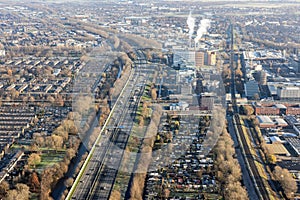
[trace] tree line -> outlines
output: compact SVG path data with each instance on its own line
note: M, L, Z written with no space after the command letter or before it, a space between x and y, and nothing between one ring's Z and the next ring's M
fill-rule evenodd
M150 123L148 127L139 152L140 157L138 158L138 162L137 166L133 175L133 178L129 187L130 195L130 199L133 200L138 199L136 200L143 199L143 195L147 171L152 159L152 151L158 130L158 126L160 122L160 118L162 114L162 107L159 105L155 105L153 110L154 110L152 114Z
M215 162L216 174L217 180L219 181L221 190L220 192L226 200L234 199L237 200L244 200L248 199L247 192L245 188L241 184L241 169L237 159L234 158L235 153L234 144L229 134L225 128L222 134L219 139L215 147L214 151L216 158Z

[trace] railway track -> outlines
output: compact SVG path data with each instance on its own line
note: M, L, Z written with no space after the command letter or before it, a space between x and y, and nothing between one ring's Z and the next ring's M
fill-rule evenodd
M230 57L231 79L231 85L232 107L233 111L234 115L233 114L234 119L233 120L234 124L237 128L236 133L240 139L240 142L239 142L242 147L244 151L244 155L243 155L245 160L248 165L248 169L250 174L252 177L252 182L254 183L255 189L256 192L258 197L263 200L268 200L270 199L269 194L266 188L262 178L260 175L256 165L255 166L255 161L254 157L251 153L251 152L250 148L246 140L240 121L239 111L236 99L236 93L235 74L235 70L234 65L238 65L237 64L238 57L235 57L235 55L233 47L235 42L234 41L233 26L231 23L230 28L230 35L231 39L230 52Z
M241 145L243 146L245 155L244 155L247 160L249 167L252 172L253 178L255 181L258 192L258 196L263 200L270 200L269 194L266 188L262 178L260 175L256 165L255 164L255 160L252 154L251 153L250 148L243 133L242 126L240 123L240 118L238 114L235 114L234 117L237 129L239 133L238 133L240 137L242 143Z

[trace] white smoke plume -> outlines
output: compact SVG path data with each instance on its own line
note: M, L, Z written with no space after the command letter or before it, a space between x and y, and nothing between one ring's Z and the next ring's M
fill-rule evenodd
M190 11L187 21L187 22L189 29L189 40L191 43L192 36L194 32L195 22L195 18L192 17L192 12Z
M197 37L195 39L195 45L197 44L202 37L204 33L206 33L208 28L210 27L210 20L208 19L203 19L200 21L199 28L197 31Z

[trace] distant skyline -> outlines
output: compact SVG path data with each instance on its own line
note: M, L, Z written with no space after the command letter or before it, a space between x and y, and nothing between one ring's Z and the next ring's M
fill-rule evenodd
M143 0L0 0L1 3L16 2L146 2ZM181 1L192 2L196 2L194 1L203 2L245 2L268 2L276 2L285 3L289 2L289 3L293 2L298 3L300 2L300 0L285 0L284 2L281 0L251 0L253 1L245 0L151 0L147 2L163 2L161 1L167 2L178 1L183 2Z

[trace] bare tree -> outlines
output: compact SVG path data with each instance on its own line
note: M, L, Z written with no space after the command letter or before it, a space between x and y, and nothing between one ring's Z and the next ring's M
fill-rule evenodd
M110 200L121 200L121 195L120 191L116 190L113 190L109 199Z
M29 184L31 191L36 192L40 190L40 183L39 178L36 172L33 172L30 177L29 180L28 184Z
M34 169L38 163L39 164L41 162L41 158L39 154L33 153L28 157L28 164L29 166L33 166Z
M156 100L157 98L157 92L156 88L152 88L151 91L151 96L152 100Z
M215 161L216 173L217 178L220 183L222 188L226 188L222 192L226 200L227 199L248 199L246 190L242 187L240 182L241 178L241 171L240 166L237 160L233 158L235 151L233 146L233 142L230 136L225 128L224 129L222 135L220 136L216 145L214 149L217 157Z
M67 181L66 179L64 183L67 188L71 187L73 185L74 179L71 177L67 179Z
M286 169L282 169L281 167L277 166L276 166L273 172L274 177L280 184L285 193L288 198L292 198L297 190L297 185L296 181L293 177L291 173Z
M4 199L6 197L9 190L9 185L6 181L2 181L0 184L0 199Z
M26 184L22 184L18 183L20 184L16 184L16 189L12 190L9 191L6 199L9 200L28 200L29 198L29 193L30 195L29 188Z
M248 115L248 116L253 114L254 112L254 108L252 106L248 105L244 105L243 108L243 110L244 114Z

